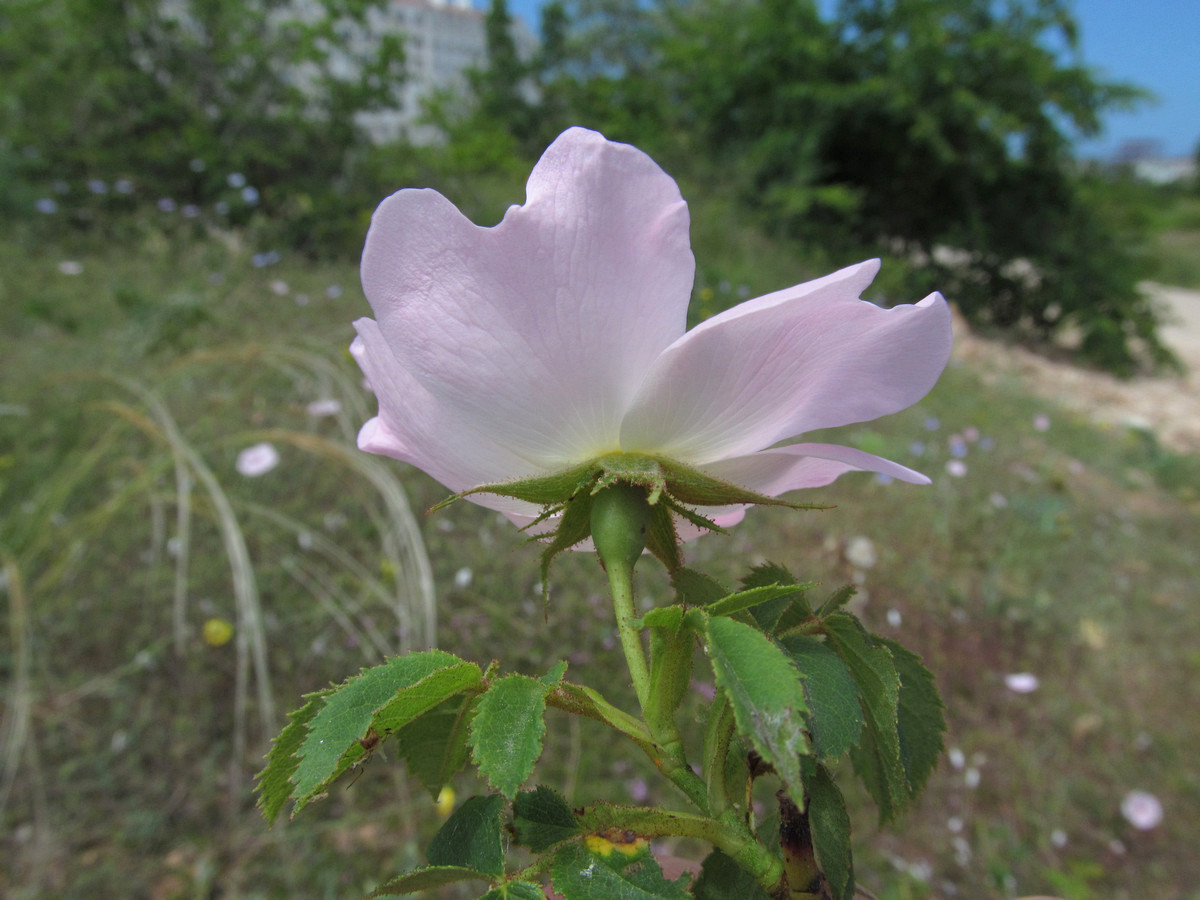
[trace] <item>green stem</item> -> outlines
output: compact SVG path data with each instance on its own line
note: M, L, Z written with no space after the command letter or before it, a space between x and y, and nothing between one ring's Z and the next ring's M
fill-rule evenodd
M624 807L598 803L585 809L579 817L580 824L590 832L601 833L610 828L633 831L639 836L649 838L669 836L687 837L702 840L723 851L768 889L776 888L783 876L783 863L756 839L745 824L725 816L717 819L706 816L674 812L642 807Z
M635 612L632 575L634 567L623 560L610 560L606 566L621 643L639 703L640 708L645 709L649 698L650 676L645 651L639 630L632 623L636 617Z

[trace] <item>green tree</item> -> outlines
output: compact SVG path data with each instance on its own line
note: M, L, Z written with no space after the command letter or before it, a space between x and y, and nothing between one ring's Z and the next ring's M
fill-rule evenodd
M261 204L275 212L291 211L307 221L295 234L323 239L321 222L334 222L339 203L308 216L345 186L366 145L357 114L395 104L394 89L403 80L403 53L396 38L377 38L378 53L362 54L353 49L364 37L368 4L359 0L329 0L297 6L272 0L129 0L120 4L97 0L11 0L0 13L0 129L18 159L17 177L30 181L56 179L77 185L89 178L134 180L145 194L201 203L227 192L226 176L237 172L260 193Z

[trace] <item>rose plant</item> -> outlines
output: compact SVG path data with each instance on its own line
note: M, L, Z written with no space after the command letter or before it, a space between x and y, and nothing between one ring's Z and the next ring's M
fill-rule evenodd
M399 657L310 696L275 742L259 780L260 806L271 821L291 802L297 812L387 740L434 795L471 761L495 792L465 800L428 846L429 865L386 881L377 895L414 893L457 881L479 881L482 898L542 898L546 879L568 900L617 897L851 897L855 891L846 808L832 773L846 755L888 821L922 788L942 749L943 715L932 677L912 652L869 632L847 609L848 587L822 600L781 565L756 566L732 589L684 566L680 543L737 524L751 504L801 505L781 495L830 483L847 471L873 471L921 485L929 479L899 464L852 448L795 440L810 431L874 419L914 404L932 388L950 356L951 314L940 294L887 310L859 298L879 267L873 260L741 304L684 331L694 272L687 208L674 181L641 151L574 127L550 145L528 179L526 204L512 207L496 227L477 227L434 190L402 190L383 202L373 217L362 259L362 283L376 317L358 320L351 350L379 401L379 413L360 430L359 447L415 465L467 500L497 510L541 541L543 580L555 555L569 549L595 550L607 576L622 647L640 710L619 709L597 689L567 680L565 661L542 673L502 672L436 649ZM546 785L523 791L542 752L546 709L597 719L650 759L692 805L688 813L604 803L578 808ZM689 747L677 720L700 646L718 689L701 740ZM697 838L713 847L694 879L666 880L648 842L666 836ZM636 615L632 570L647 551L668 568L677 602ZM756 780L776 780L779 816L757 822L749 799ZM516 866L505 863L505 836L530 851Z

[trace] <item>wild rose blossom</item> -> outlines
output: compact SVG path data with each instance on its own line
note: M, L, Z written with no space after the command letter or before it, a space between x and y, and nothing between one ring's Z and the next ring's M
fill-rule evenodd
M822 443L779 444L813 430L871 420L913 405L931 389L949 359L952 337L949 307L938 293L916 304L884 309L859 298L880 267L876 259L738 305L684 333L695 265L690 247L688 210L675 182L640 150L574 127L554 141L531 172L525 206L512 206L496 227L477 227L435 190L404 189L384 200L373 216L362 259L361 278L376 319L360 318L351 350L379 401L379 412L359 432L359 448L414 464L454 492L560 472L610 453L631 453L678 461L705 474L769 497L828 484L848 470L874 471L920 485L929 479L901 465L848 447ZM468 497L526 526L540 513L538 504L493 493ZM723 526L741 520L745 506L728 505L702 510Z

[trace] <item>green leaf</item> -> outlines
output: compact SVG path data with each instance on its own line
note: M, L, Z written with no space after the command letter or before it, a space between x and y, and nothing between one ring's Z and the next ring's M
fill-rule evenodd
M753 627L725 617L712 617L706 622L706 640L717 683L729 697L738 729L784 781L797 804L802 806L803 795L800 774L800 756L810 752L804 729L804 714L808 711L799 674L785 653L767 637Z
M300 750L293 795L297 800L297 811L324 791L335 778L367 754L362 742L372 730L377 737L385 737L399 727L481 678L478 667L444 651L432 650L402 656L368 669L330 691L323 706L312 720Z
M481 698L471 726L470 741L474 761L491 785L506 797L513 798L521 784L528 779L541 752L545 732L544 715L548 686L537 680L524 675L512 674L493 681Z
M790 597L798 591L812 587L814 582L803 585L770 585L752 588L728 595L715 602L706 605L704 609L707 614L713 616L731 616L739 612L764 604Z
M432 865L440 867L455 867L485 873L487 878L503 876L504 862L501 816L505 806L504 798L496 794L469 797L446 821L432 839L427 850L427 857Z
M849 670L836 653L817 638L803 635L792 635L782 639L781 643L790 656L803 678L804 693L809 707L808 726L816 755L825 760L831 760L841 756L858 743L863 724L863 717L858 688Z
M944 747L943 735L947 728L944 716L944 705L938 693L933 675L923 664L919 656L893 641L877 637L876 640L891 651L900 681L898 713L898 727L901 759L912 796L919 794L936 765Z
M686 889L688 879L685 875L673 883L665 880L660 867L651 854L647 842L640 840L632 844L613 844L602 838L594 837L588 840L589 847L579 844L567 845L555 855L552 871L553 886L567 900L692 900Z
M513 804L513 831L516 844L530 847L534 852L542 852L553 845L580 834L581 827L570 807L560 795L548 787L540 786L535 791L518 793Z
M852 585L845 585L832 593L816 612L817 617L824 618L838 611L850 601L857 594L857 589Z
M756 879L739 866L732 858L719 850L714 850L704 861L699 875L692 887L692 894L695 900L765 900L772 900Z
M551 688L560 684L568 668L568 663L564 660L560 660L540 679L543 684Z
M459 866L427 866L419 868L390 880L369 895L375 897L410 894L464 881L493 881L494 877L487 873L473 869Z
M807 813L816 861L825 879L830 900L851 900L855 892L855 883L852 858L850 821L842 794L825 767L818 765L805 781L808 802Z
M512 882L498 886L483 896L480 900L545 900L546 894L541 886L526 882Z
M866 726L858 746L850 752L855 769L879 807L881 822L889 821L906 805L910 795L906 776L900 756L898 727L899 679L890 651L886 647L878 646L857 619L845 613L834 613L824 623L829 643L849 669L858 687Z
M441 790L466 764L469 758L467 739L471 720L478 702L478 697L450 697L428 712L396 731L395 736L400 757L404 759L410 772L418 778L433 798L437 798Z
M801 585L793 574L783 566L770 562L754 567L741 581L743 588L748 589L776 584L785 585L796 585L798 592L794 595L782 597L754 608L752 614L760 627L771 633L778 633L790 624L794 624L812 617L812 611L806 599L806 591L812 584ZM784 614L789 612L787 622L783 621Z
M317 713L328 690L308 695L311 699L303 707L289 714L289 723L274 741L267 757L267 764L257 776L258 804L268 822L273 823L291 795L293 788L292 780L299 763L296 753L307 735L310 723Z
M689 568L681 568L671 574L672 585L680 601L690 606L706 606L728 596L730 591L710 576Z

